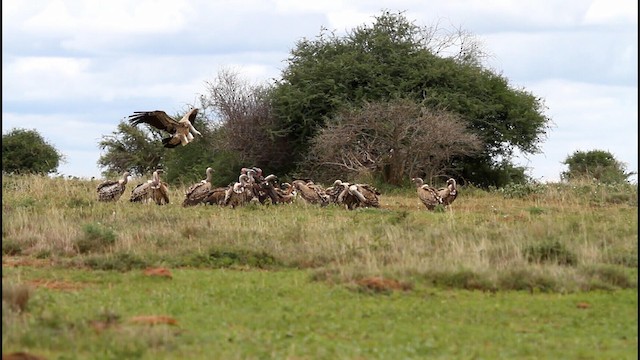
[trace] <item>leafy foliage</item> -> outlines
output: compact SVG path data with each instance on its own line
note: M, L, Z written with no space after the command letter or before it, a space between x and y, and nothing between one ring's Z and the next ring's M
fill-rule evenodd
M147 131L143 128L134 127L122 120L118 126L117 130L110 135L103 137L99 144L100 149L107 151L98 159L98 165L106 168L105 175L112 173L121 174L125 171L129 171L133 175L141 176L153 171L162 163L166 150L161 143L162 135L159 131L149 127Z
M563 164L568 165L569 169L560 175L565 180L586 179L594 179L603 183L616 183L627 182L629 177L635 174L634 172L626 172L626 166L615 158L610 152L601 150L593 150L589 151L576 151L571 155L566 158Z
M3 173L23 173L46 174L56 172L61 161L63 161L63 155L52 145L45 141L41 135L35 130L18 129L14 129L7 134L3 134L2 139L2 169Z
M276 83L272 99L277 122L273 134L285 138L291 146L293 161L300 161L308 151L315 136L343 107L360 106L366 102L383 101L401 97L413 99L435 109L445 108L460 115L483 142L483 156L462 156L458 159L459 175L478 185L496 185L490 176L509 169L500 169L493 160L498 154L507 159L516 147L524 153L538 153L538 144L546 134L549 119L543 114L544 106L543 101L524 90L512 88L504 77L480 66L480 53L476 41L465 34L448 34L450 41L437 41L437 28L423 28L410 23L403 15L386 12L377 17L374 25L357 27L342 38L324 31L315 39L302 39L292 51L288 67L283 71L282 80ZM456 42L473 45L469 48L463 47L454 55L445 57L447 45L450 50ZM479 165L495 173L473 171Z

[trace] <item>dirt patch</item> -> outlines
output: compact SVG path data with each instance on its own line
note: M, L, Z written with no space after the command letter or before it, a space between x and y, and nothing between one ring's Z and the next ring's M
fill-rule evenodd
M154 277L162 277L171 279L172 275L170 271L166 268L149 268L144 270L144 275Z
M69 291L80 290L88 285L83 283L64 281L60 281L43 279L36 279L34 280L27 281L27 285L28 284L34 287L42 287L55 290Z
M177 320L171 317L162 315L151 315L147 316L136 316L130 319L130 322L137 324L156 325L162 324L173 325L177 325Z
M36 267L49 267L53 264L52 260L48 259L39 259L27 257L19 256L21 257L13 256L2 256L2 266L15 267L21 266Z

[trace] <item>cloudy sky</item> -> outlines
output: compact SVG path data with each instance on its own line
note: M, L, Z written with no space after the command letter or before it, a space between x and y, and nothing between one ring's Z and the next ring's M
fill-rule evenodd
M313 1L279 0L111 0L107 2L76 0L2 0L2 131L4 135L15 128L35 129L67 159L59 168L59 174L83 177L101 177L99 139L115 131L119 122L134 111L161 109L172 115L183 111L206 91L205 82L214 80L221 69L232 70L255 84L279 77L290 51L299 39L316 37L324 27L342 34L360 25L369 24L384 10L400 12L418 25L461 28L475 35L490 55L487 65L500 72L516 88L523 88L544 99L553 123L548 137L541 145L542 154L517 158L516 163L528 167L528 174L541 181L556 181L567 166L560 164L575 151L606 150L627 165L627 170L638 172L638 10L636 0L493 0L401 0Z

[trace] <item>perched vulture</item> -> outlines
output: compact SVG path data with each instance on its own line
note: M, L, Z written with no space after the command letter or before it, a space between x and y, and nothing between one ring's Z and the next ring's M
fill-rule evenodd
M173 148L179 145L185 146L194 139L194 134L201 136L201 133L195 129L192 123L195 119L198 112L198 108L193 108L183 116L181 120L177 121L168 115L163 111L158 110L154 111L138 111L128 117L131 125L135 126L141 123L145 123L158 129L165 131L172 136L162 139L165 148Z
M452 178L448 179L445 188L436 189L427 184L424 183L422 178L412 178L412 182L414 182L416 186L418 196L424 205L430 210L434 210L437 205L440 204L446 207L452 203L457 196L457 190L456 181Z
M360 207L372 207L379 208L379 198L380 192L374 187L368 184L353 184L348 187L348 192L359 201L353 202L348 202L346 207L350 210Z
M306 182L298 179L293 181L292 185L303 200L304 199L307 203L314 204L318 204L322 206L328 205L329 201L329 196L324 192L326 190L310 181Z
M226 187L219 187L209 190L204 199L203 198L203 203L210 205L224 205L227 190L234 184Z
M235 183L226 190L225 197L222 205L229 206L233 208L245 205L247 203L253 198L253 192L248 188L250 184L250 179L249 175L245 174L241 174L239 177L238 182Z
M325 192L329 198L329 202L333 204L342 205L348 207L353 203L359 201L352 195L348 191L351 184L342 181L338 179L339 180L335 180L332 186L325 189Z
M127 182L128 182L129 172L124 172L121 179L117 180L106 180L101 183L97 187L98 200L106 202L113 201L117 201L125 191Z
M438 190L438 192L443 201L443 205L448 206L457 198L457 184L454 178L449 178L446 183L446 187Z
M185 198L182 204L183 207L193 206L198 204L203 203L208 194L211 189L211 185L212 175L214 170L210 166L206 170L206 179L203 180L189 187L185 194Z
M293 186L287 183L283 183L284 190L280 187L276 186L278 180L276 175L271 174L265 177L261 185L262 189L270 199L272 204L288 203L292 203L296 195L293 191Z
M148 203L152 201L159 205L169 204L168 189L168 185L160 180L159 173L164 172L161 170L157 170L153 172L152 179L140 184L133 189L130 199L131 202L137 202Z

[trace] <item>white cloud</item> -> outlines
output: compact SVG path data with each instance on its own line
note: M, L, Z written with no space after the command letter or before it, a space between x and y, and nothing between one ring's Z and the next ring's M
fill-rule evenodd
M584 18L584 23L600 25L605 24L637 24L638 8L638 4L636 0L593 0Z
M322 26L342 33L359 25L371 23L381 10L402 11L418 25L429 26L439 22L444 27L460 27L478 36L492 55L491 64L514 84L544 98L549 107L548 114L556 124L542 146L543 154L530 157L534 177L557 178L564 167L559 163L575 150L607 149L637 172L637 1L627 0L509 1L458 0L438 2L414 0L379 1L347 0L308 1L276 0L207 1L203 0L115 0L103 3L80 0L7 0L2 2L3 38L3 132L12 126L35 128L70 159L60 170L78 176L97 176L98 139L115 130L119 120L133 111L159 109L172 113L180 111L205 91L205 82L214 80L222 68L236 70L238 74L254 82L277 78L297 40L317 36Z

